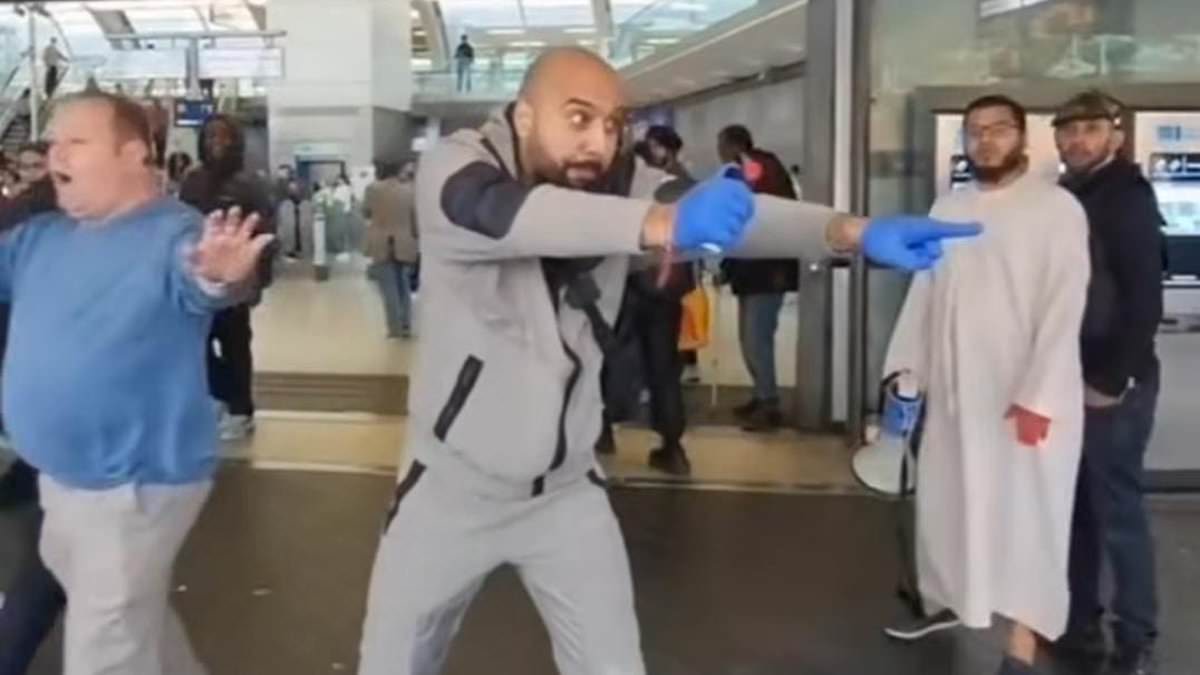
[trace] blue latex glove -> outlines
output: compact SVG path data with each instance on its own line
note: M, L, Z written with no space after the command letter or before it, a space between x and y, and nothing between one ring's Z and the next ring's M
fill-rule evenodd
M983 230L979 223L952 223L921 216L890 216L870 220L862 237L862 249L866 257L879 264L910 271L930 269L943 255L942 239L975 237Z
M883 433L896 437L907 437L916 427L923 404L923 398L919 396L912 398L904 398L899 396L894 383L889 383L885 389L883 410L880 419L880 425Z
M735 248L742 241L755 213L754 195L737 169L726 167L717 175L697 185L687 192L678 204L674 234L674 246L681 251L695 251L702 250L712 253L718 253Z

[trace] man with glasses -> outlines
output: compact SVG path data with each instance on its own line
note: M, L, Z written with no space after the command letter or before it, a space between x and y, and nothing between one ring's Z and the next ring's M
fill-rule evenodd
M978 239L952 244L938 269L917 273L894 332L884 372L915 380L928 397L918 470L916 551L920 592L930 606L944 610L910 628L888 629L890 637L908 641L960 623L974 629L988 628L997 616L1009 621L1010 631L1002 675L1033 674L1039 635L1054 640L1066 629L1069 603L1067 572L1073 492L1083 433L1083 398L1078 335L1088 284L1087 223L1082 207L1064 190L1030 172L1026 149L1026 112L1016 101L991 95L969 104L964 118L966 145L976 181L969 187L940 197L931 211L935 218L982 222L985 231Z
M1154 547L1142 491L1144 459L1154 422L1160 378L1154 340L1162 314L1162 219L1153 190L1138 168L1119 153L1125 142L1119 103L1099 91L1080 93L1062 106L1054 120L1056 142L1067 173L1062 184L1080 200L1088 214L1091 236L1092 277L1082 335L1082 352L1086 410L1082 461L1078 482L1070 560L1071 618L1068 633L1056 646L1087 661L1102 660L1107 650L1102 624L1104 610L1099 591L1100 573L1105 556L1110 561L1115 583L1111 608L1115 649L1111 672L1121 675L1149 675L1155 672L1154 645L1158 632Z

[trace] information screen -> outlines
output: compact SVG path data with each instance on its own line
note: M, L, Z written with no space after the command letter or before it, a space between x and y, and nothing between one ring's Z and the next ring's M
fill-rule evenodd
M1165 221L1164 234L1174 237L1200 237L1200 112L1140 112L1135 117L1136 158L1154 188Z

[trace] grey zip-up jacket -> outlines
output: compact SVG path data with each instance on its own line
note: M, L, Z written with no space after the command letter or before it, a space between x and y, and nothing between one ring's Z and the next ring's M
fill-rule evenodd
M672 177L629 158L607 195L546 185L530 186L516 178L521 172L508 113L498 115L478 130L463 130L443 139L422 157L417 178L417 210L422 229L421 337L411 381L407 447L411 457L433 473L483 497L511 500L535 497L588 477L600 481L592 450L601 426L602 402L599 382L603 357L585 313L563 301L563 288L552 288L547 271L548 259L602 258L590 272L600 290L599 310L611 325L619 309L631 256L640 256L641 225L657 193ZM757 201L757 219L737 257L827 258L826 226L836 213L826 207L762 196Z

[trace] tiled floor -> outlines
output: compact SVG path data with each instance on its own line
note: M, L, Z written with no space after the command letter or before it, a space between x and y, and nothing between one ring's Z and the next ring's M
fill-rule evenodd
M309 268L301 264L285 265L253 316L255 335L254 352L257 371L285 373L379 374L408 372L413 343L385 339L385 322L377 288L366 278L364 262L335 263L331 278L324 282L316 282ZM701 354L701 370L706 379L725 385L743 385L749 383L738 346L736 301L724 287L714 311L714 346ZM798 309L792 295L785 306L777 336L777 370L781 386L792 386L795 381L795 340Z
M644 652L649 675L993 675L1000 657L999 635L955 630L906 647L886 641L880 628L903 614L893 595L897 569L893 506L871 498L822 495L797 496L651 489L617 489L611 495L629 550ZM235 466L221 473L211 499L184 549L176 572L177 601L197 651L214 675L316 675L355 672L366 591L383 511L394 484L391 477L279 471L251 471ZM503 567L490 579L468 613L443 675L554 675L546 632L514 573ZM1162 675L1194 675L1200 671L1200 567L1196 563L1200 505L1193 499L1154 502L1162 591ZM24 514L0 511L0 589L26 543L18 534ZM30 675L59 674L58 637L48 643ZM1096 671L1057 669L1047 663L1043 675L1097 675Z
M708 427L690 432L684 439L694 466L690 482L714 488L727 488L840 492L857 490L857 485L849 470L849 455L838 438L802 435L787 431L761 437L726 428ZM405 419L357 414L293 413L267 411L259 414L257 431L248 441L228 446L229 457L248 461L256 466L385 473L393 473L403 450ZM658 437L643 429L623 429L618 432L618 454L601 460L613 481L642 484L675 481L670 476L649 468L645 462Z

